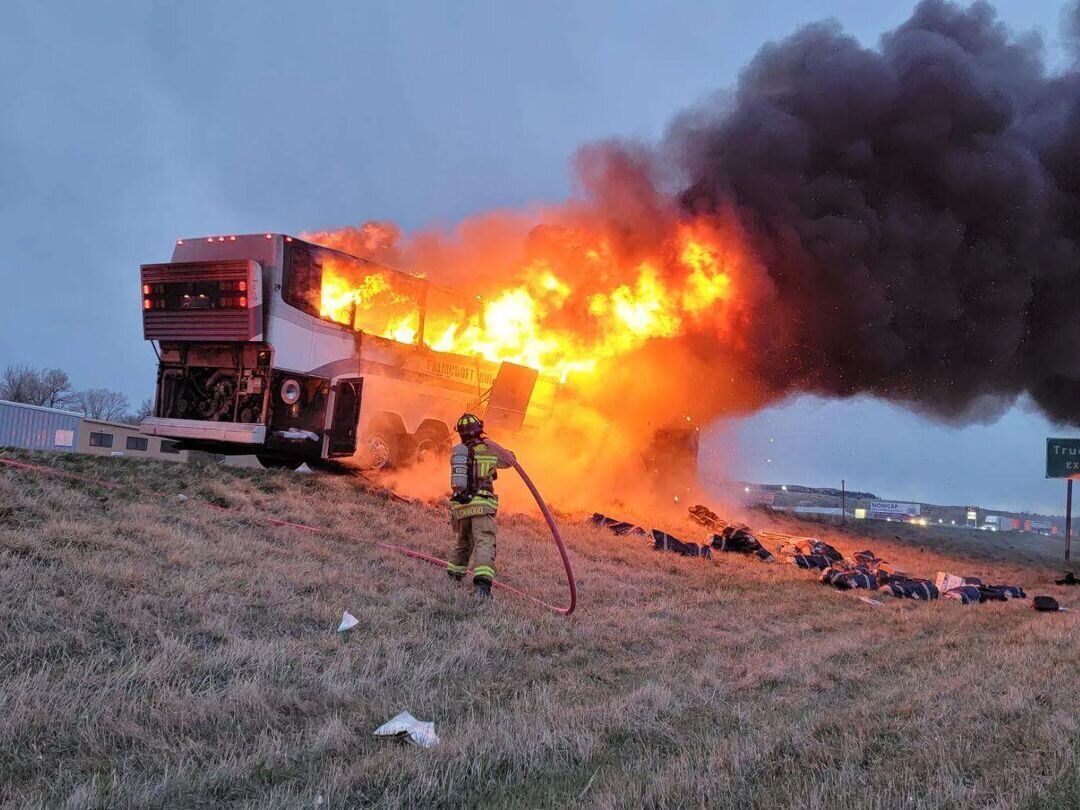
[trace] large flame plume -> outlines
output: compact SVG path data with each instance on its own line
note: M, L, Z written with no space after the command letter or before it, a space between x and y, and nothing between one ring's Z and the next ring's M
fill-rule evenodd
M735 240L702 223L681 223L648 255L622 255L607 233L585 227L540 226L523 240L521 257L504 268L478 268L479 283L467 285L472 295L456 300L448 296L427 306L425 316L425 343L433 350L480 356L494 362L508 361L536 368L566 383L598 374L605 365L635 351L654 338L675 338L707 322L719 327L734 292L734 277L741 263ZM320 305L322 315L343 323L351 322L382 337L408 343L416 341L419 330L419 315L406 292L395 289L392 276L375 268L360 278L348 275L331 265L325 267ZM312 234L308 238L355 255L370 256L370 244L396 244L399 234L392 226L369 222L360 228ZM438 276L437 264L422 274ZM377 323L365 314L376 311Z
M562 507L611 504L619 499L640 501L639 485L648 488L642 457L659 430L695 431L717 412L711 392L719 382L693 373L693 342L714 343L734 353L740 347L741 289L758 284L759 275L733 219L716 216L680 217L671 199L657 192L647 160L622 145L608 144L585 149L576 159L582 190L571 203L523 212L499 212L469 219L450 231L428 230L406 238L394 224L375 222L339 230L304 234L309 240L410 272L438 286L428 287L422 339L431 349L530 366L560 381L563 388L555 421L538 436L530 458L559 460L550 478L567 484L553 493ZM321 309L324 316L386 338L409 343L417 341L421 325L408 280L375 266L360 277L324 264ZM652 504L684 503L696 469L687 469L648 498ZM647 196L646 205L612 211L606 198L625 193ZM717 358L706 360L714 371Z
M462 291L474 305L440 307L425 338L433 347L533 365L564 380L606 430L615 424L626 437L643 436L687 418L697 426L718 415L748 411L794 393L888 398L950 422L992 418L1022 395L1060 422L1080 425L1080 321L1074 312L1080 292L1080 68L1080 14L1074 4L1065 20L1071 63L1057 75L1048 70L1040 37L1008 31L985 2L965 8L942 0L923 0L908 19L868 49L832 23L810 25L761 49L741 75L734 93L679 115L656 146L610 143L587 147L575 159L579 190L565 205L475 216L452 231L429 230L407 237L386 223L312 234L313 240L405 268ZM360 288L335 291L324 303L329 313L345 301L362 308L380 297L389 304L376 332L399 339L415 339L417 324L374 279Z

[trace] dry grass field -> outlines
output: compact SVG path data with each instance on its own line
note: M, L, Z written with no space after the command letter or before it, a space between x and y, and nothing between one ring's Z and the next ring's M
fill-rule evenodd
M350 478L7 452L2 454L116 483L114 488L0 467L0 804L12 807L216 806L289 807L423 806L1080 807L1080 590L1054 586L1059 549L1003 536L950 534L879 524L872 540L850 531L816 529L847 553L867 546L915 574L945 570L1019 584L1074 606L1073 613L1038 614L1022 603L971 605L890 601L878 608L822 585L807 571L726 555L710 563L654 552L641 540L614 537L576 521L566 525L581 595L578 613L566 620L506 593L480 609L438 569L372 546L379 539L444 555L452 537L438 505L403 504ZM566 599L556 552L539 521L505 515L499 549L500 572L507 580L551 601ZM442 743L429 751L373 738L372 729L403 709L434 722ZM326 527L328 536L260 525L264 515ZM345 608L361 621L346 639L333 632Z

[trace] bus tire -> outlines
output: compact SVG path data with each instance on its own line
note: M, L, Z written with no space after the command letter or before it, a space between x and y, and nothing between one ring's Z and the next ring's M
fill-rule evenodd
M427 425L422 425L413 436L413 453L415 463L422 464L448 455L450 446L449 433L445 426Z
M264 454L256 454L256 457L263 468L268 469L287 470L294 471L299 468L303 461L299 459L294 459Z
M363 444L367 459L369 469L378 470L388 470L402 466L406 435L387 426L381 426L373 429L363 437Z

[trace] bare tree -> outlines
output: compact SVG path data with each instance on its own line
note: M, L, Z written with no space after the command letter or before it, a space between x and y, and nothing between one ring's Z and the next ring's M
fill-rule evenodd
M72 392L72 387L67 373L59 369L46 369L39 373L39 392L37 404L53 408L65 405Z
M71 385L67 374L59 369L49 369L37 370L25 365L9 365L0 377L0 399L22 403L50 407L58 407L64 405L71 393Z
M88 418L109 421L120 421L125 420L130 410L130 406L127 396L121 393L102 388L93 388L73 394L68 404Z
M5 369L0 380L0 398L8 401L22 403L30 403L35 391L37 380L37 371L25 365L9 365Z
M139 405L134 412L129 415L128 420L131 424L138 425L144 419L154 415L154 402L153 398L145 398Z

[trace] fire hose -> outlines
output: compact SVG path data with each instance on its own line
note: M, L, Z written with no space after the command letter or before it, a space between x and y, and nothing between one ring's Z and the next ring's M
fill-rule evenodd
M569 605L564 608L552 608L557 613L568 616L573 612L576 606L576 582L569 556L557 525L546 503L531 479L519 463L514 455L489 438L485 438L485 443L514 468L534 498L544 517L553 538L557 546L565 571L569 592Z
M509 592L560 615L569 616L576 608L576 583L568 554L554 519L534 484L511 453L488 439L488 444L516 470L532 494L541 510L559 550L567 577L570 599L569 605L565 607L553 605L508 584L496 580L492 583L495 588ZM75 480L112 489L117 488L113 482L50 467L0 457L0 463L16 469ZM381 541L372 541L376 547L395 552L442 567L446 566L447 561L417 550ZM332 533L314 526L267 517L260 519L267 524L325 535ZM241 515L238 509L207 503L215 511Z

